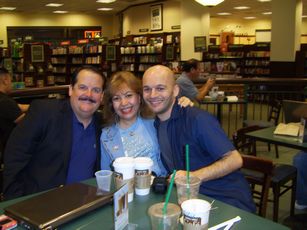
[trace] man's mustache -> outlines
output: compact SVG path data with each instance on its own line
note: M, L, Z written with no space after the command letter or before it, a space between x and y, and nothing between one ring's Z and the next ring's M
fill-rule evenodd
M79 100L82 101L88 101L92 103L97 103L96 100L93 99L93 98L86 96L82 96L84 97L80 97Z

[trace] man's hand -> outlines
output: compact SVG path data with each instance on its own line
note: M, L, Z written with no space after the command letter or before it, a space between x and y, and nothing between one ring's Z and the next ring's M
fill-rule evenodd
M181 96L178 100L178 104L182 107L189 107L187 106L193 107L194 105L194 103L188 98L184 96L182 98Z

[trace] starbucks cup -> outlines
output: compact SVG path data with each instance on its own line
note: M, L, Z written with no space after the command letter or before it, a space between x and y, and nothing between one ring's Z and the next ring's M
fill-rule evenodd
M152 172L153 162L151 158L147 157L138 157L134 159L135 169L135 191L136 195L142 195L140 196L148 195L150 191L151 173Z
M117 157L113 163L114 171L115 184L117 189L119 189L122 185L127 183L129 188L128 193L128 202L129 202L133 201L134 185L134 158L130 157L119 157L118 159Z
M183 202L181 205L183 216L183 229L186 230L207 230L208 228L208 223L211 206L212 205L208 202L204 200L198 199L191 199Z

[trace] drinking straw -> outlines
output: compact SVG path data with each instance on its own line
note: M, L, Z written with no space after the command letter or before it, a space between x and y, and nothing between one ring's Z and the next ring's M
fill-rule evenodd
M174 170L172 174L172 175L169 187L168 188L166 197L163 209L163 215L166 215L167 211L167 207L169 200L170 196L173 186L175 178L176 172L176 170Z
M186 173L187 177L187 198L190 199L190 170L189 155L189 146L187 143L185 147L186 157L186 167L187 175Z
M223 227L225 227L224 230L226 229L230 229L231 226L236 222L240 221L241 219L241 217L239 216L236 217L231 219L227 221L221 223L208 229L209 230L217 230ZM230 227L227 227L228 226Z

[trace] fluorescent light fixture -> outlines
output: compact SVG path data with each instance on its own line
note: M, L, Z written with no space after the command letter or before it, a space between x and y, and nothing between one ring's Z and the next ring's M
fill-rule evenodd
M260 2L271 2L271 0L257 0Z
M4 10L11 11L16 9L16 7L0 7L0 10Z
M224 16L231 15L231 13L225 12L221 12L219 13L216 14L218 15Z
M112 3L116 1L117 0L98 0L95 2L102 3Z
M246 16L248 17L244 17L244 19L251 20L252 19L256 19L256 17L252 16Z
M68 13L68 11L64 11L58 10L57 11L53 11L53 13L62 14Z
M245 6L236 6L238 7L234 7L234 9L241 10L249 9L251 7Z
M225 0L194 0L197 2L202 5L210 7L215 6L223 2Z
M261 14L266 15L271 15L273 13L271 12L264 12Z
M110 11L114 9L112 8L99 8L96 10L103 11Z
M302 18L307 18L307 15L302 15Z
M46 4L45 6L52 7L59 7L64 5L65 4L53 3L48 3L50 4Z

